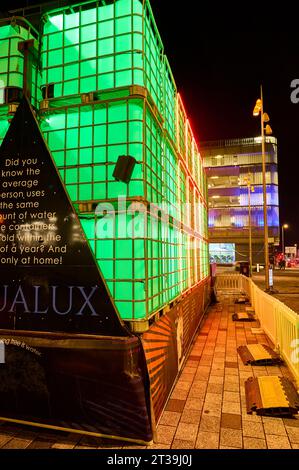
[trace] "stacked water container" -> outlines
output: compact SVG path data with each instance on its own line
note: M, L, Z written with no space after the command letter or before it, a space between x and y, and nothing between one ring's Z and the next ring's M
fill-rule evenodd
M40 44L41 81L35 80L33 86L33 104L39 103L40 125L69 196L77 211L96 260L122 318L130 323L148 321L157 313L208 277L207 208L206 182L201 158L185 110L170 69L148 0L107 0L103 2L88 2L47 12L43 17ZM14 25L2 25L0 32L5 44L5 50L1 48L0 78L8 85L21 86L23 55L17 52L17 42L32 33L30 29L20 25L17 32ZM120 155L130 155L137 161L129 183L115 180L113 173ZM8 113L0 124L0 137L4 137L8 124Z

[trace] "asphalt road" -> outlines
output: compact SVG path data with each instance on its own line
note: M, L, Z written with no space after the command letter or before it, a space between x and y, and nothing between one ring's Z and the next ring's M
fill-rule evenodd
M293 310L299 314L299 269L288 268L284 271L274 270L273 283L274 294L271 294L276 298L287 305ZM265 273L261 272L259 273L253 273L253 280L260 288L265 289L264 274Z

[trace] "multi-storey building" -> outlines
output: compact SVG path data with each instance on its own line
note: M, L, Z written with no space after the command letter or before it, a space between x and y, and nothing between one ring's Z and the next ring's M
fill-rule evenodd
M249 209L251 214L252 245L253 263L264 262L264 226L263 203L263 187L261 137L201 142L200 148L207 174L208 182L210 260L219 263L232 263L236 261L247 261L249 257ZM269 240L270 252L272 247L279 242L279 213L277 159L277 141L275 137L267 136L265 144L267 201L267 219L269 230Z

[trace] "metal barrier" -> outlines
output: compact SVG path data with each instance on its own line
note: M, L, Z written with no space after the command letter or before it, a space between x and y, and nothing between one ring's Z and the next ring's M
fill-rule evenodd
M255 311L256 315L260 322L261 327L272 341L276 349L284 360L293 374L299 388L299 315L283 303L263 291L248 277L238 274L227 274L217 275L215 285L218 291L239 291L247 294Z
M223 273L225 274L220 274L216 276L215 288L216 294L219 290L220 291L227 294L234 293L238 293L243 290L242 289L242 280L240 274L236 273Z

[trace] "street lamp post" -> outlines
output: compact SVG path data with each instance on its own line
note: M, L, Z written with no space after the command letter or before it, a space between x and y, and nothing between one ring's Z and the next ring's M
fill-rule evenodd
M245 177L245 180L247 184L248 194L248 215L249 235L249 275L251 278L252 274L252 232L251 211L251 194L254 190L254 188L251 184L251 175L249 172L247 177Z
M288 228L289 227L288 224L283 224L282 227L282 253L284 258L285 254L285 249L284 234L284 230Z
M265 149L265 131L267 135L272 133L271 127L267 124L265 129L264 124L269 121L269 116L264 112L263 103L263 98L262 85L260 88L260 99L257 100L253 113L254 117L260 115L261 119L262 159L263 190L263 203L264 225L264 245L265 267L265 279L266 291L270 291L269 274L269 257L268 234L267 207L266 179L266 172Z

